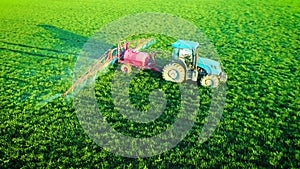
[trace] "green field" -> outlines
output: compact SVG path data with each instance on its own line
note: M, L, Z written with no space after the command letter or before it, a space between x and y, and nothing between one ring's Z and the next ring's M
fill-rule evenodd
M300 56L299 52L300 42L300 0L265 1L251 0L203 0L143 1L123 0L112 2L107 0L65 1L48 0L44 1L30 0L1 0L0 5L0 85L0 168L173 168L300 168ZM219 125L210 138L201 145L198 139L210 104L210 89L198 88L201 95L201 109L198 113L194 126L183 140L175 147L159 155L147 158L128 158L116 155L100 147L90 139L78 121L71 98L67 100L61 97L46 102L48 98L64 91L72 84L74 67L78 56L86 41L103 26L124 16L143 12L163 12L180 17L196 25L211 41L218 53L223 67L228 76L225 108ZM159 118L159 122L142 125L123 119L115 109L110 96L110 83L116 66L99 76L96 81L96 96L100 108L111 125L118 131L133 137L143 137L152 136L164 130L174 122L178 109L175 105L180 103L175 99L179 96L176 84L164 82L160 74L150 71L140 71L131 84L131 102L141 110L147 109L149 105L148 94L155 88L162 88L170 100L167 114ZM161 37L157 47L165 48L162 42L173 41L165 37Z

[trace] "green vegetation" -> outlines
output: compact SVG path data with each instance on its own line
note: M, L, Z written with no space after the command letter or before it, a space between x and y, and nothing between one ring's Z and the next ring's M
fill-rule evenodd
M217 168L300 168L300 94L300 61L299 50L300 4L298 0L268 1L209 0L165 1L143 1L123 0L112 3L107 0L65 1L5 0L0 2L0 50L0 168L64 168L68 167L79 168ZM101 148L86 135L77 118L72 101L61 97L45 102L50 97L64 92L72 83L72 74L77 57L86 41L101 27L123 16L142 12L163 12L178 16L196 25L211 40L219 54L224 69L228 76L226 105L219 126L206 143L200 144L198 140L210 103L210 89L199 88L201 96L201 109L198 113L196 122L188 134L176 147L159 155L148 158L131 159L118 156ZM155 122L143 125L132 123L121 117L114 107L110 95L110 82L117 65L96 79L96 96L100 108L111 125L119 132L135 137L153 136L163 131L173 123L179 108L170 106ZM158 73L145 70L138 73L131 83L131 101L140 111L149 108L148 96L151 90L159 88L167 92L168 105L178 104L178 93L176 84L163 81ZM167 48L162 44L169 39L162 38L156 47Z

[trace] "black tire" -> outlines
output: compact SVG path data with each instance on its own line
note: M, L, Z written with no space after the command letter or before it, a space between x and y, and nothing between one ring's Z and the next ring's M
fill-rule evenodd
M220 75L220 82L225 83L226 82L228 78L226 73L222 72Z
M206 75L208 76L204 76L201 80L201 85L207 87L215 88L219 86L219 80L217 76L213 75Z
M122 64L121 67L121 71L123 71L125 73L131 73L132 70L131 65L127 64Z
M162 72L163 77L165 80L179 83L183 82L185 79L185 70L183 66L182 66L178 63L170 63L166 65L165 65L163 69L163 74Z

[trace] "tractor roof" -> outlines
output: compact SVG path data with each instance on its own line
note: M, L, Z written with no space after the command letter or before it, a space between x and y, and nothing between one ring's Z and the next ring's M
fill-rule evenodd
M172 44L172 47L175 48L181 48L196 49L199 45L199 43L191 41L183 40L177 40L176 42Z

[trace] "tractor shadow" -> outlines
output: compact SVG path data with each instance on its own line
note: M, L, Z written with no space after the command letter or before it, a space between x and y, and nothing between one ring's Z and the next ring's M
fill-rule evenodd
M79 35L74 33L51 25L43 24L36 25L50 32L53 38L58 39L63 43L64 48L82 48L88 39L89 38L81 35Z
M47 31L40 31L39 33L29 36L33 36L38 41L42 40L41 43L43 45L39 46L30 44L25 44L8 41L4 40L0 40L1 45L0 50L7 51L24 55L36 57L38 59L56 59L64 61L70 61L70 57L69 59L59 56L62 55L74 56L74 60L77 56L76 50L77 51L82 48L88 39L88 37L82 36L60 28L50 25L44 24L40 24L36 26L42 28ZM50 34L53 39L49 38L49 39L45 37L45 34ZM60 44L52 40L55 39L60 40Z
M13 76L8 73L4 78L8 81L17 81L20 86L31 86L30 88L21 92L20 101L25 102L34 99L34 100L42 94L47 93L53 89L54 85L46 87L43 84L49 83L58 84L67 79L64 78L70 78L72 70L72 65L78 57L79 52L89 38L51 25L43 24L35 25L39 32L34 34L31 33L25 34L32 41L26 41L26 39L20 39L20 41L15 41L7 39L0 39L0 50L8 54L7 60L12 59L10 60L17 61L14 64L2 63L18 69L23 70ZM34 78L39 79L38 86L36 81L22 80L18 80L24 78ZM42 63L48 63L44 66L41 66ZM41 75L46 78L41 79Z

